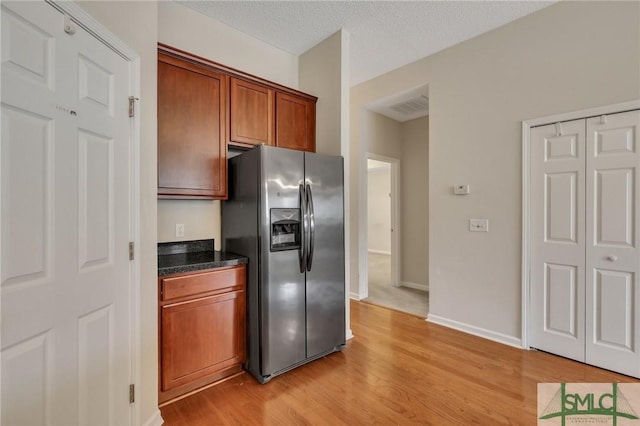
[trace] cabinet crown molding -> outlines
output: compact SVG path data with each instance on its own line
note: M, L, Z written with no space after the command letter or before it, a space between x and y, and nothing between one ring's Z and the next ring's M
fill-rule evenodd
M315 96L265 79L251 74L216 62L185 51L162 43L158 43L158 52L197 64L234 77L268 86L278 91L282 92L316 102L318 98Z

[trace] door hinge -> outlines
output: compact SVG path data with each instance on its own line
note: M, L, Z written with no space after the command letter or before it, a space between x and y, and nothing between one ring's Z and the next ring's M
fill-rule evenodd
M134 384L130 384L129 387L129 401L131 404L135 402L135 386Z
M134 117L135 115L135 101L139 100L139 98L133 96L129 96L128 101L129 99L129 117Z
M129 260L134 260L134 242L129 242Z

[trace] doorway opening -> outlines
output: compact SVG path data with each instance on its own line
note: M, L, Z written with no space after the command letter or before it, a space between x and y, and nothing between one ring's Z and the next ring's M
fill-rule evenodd
M369 285L368 297L381 302L389 297L385 294L388 287L397 287L398 283L395 274L392 274L392 254L397 255L396 250L392 251L392 238L394 231L394 225L392 221L392 197L392 177L391 172L392 166L391 162L368 158L367 163L367 233L368 237L367 246L368 281Z
M428 174L429 154L428 86L424 84L409 90L372 101L361 110L360 119L362 155L358 162L358 232L357 236L358 258L357 287L352 289L351 297L386 306L426 318L429 311L428 260L429 183ZM368 217L375 218L383 208L372 208L372 213L368 212L368 199L374 197L387 193L387 199L391 204L389 216L392 224L378 229L369 226ZM377 300L374 289L376 272L381 272L385 290L393 293L410 292L417 289L419 294L411 294L406 304L391 304L392 296ZM370 176L369 169L377 170L372 159L386 164L390 169L390 190L386 190ZM387 250L376 247L381 235L391 237L390 254L378 253ZM420 308L411 305L420 300ZM399 168L402 161L402 174Z
M427 312L427 299L423 291L401 285L399 268L400 250L399 177L400 161L393 158L372 154L367 154L367 180L366 191L367 231L366 256L367 264L366 271L367 277L366 281L367 285L366 296L363 301L422 316Z

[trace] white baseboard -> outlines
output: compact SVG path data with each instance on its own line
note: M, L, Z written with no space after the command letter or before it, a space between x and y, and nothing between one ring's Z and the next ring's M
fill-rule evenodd
M399 285L405 287L428 292L429 288L428 284L423 284L401 281Z
M149 419L142 424L144 426L161 426L165 423L161 415L161 413L159 409L157 409L152 415Z
M351 329L349 328L346 333L346 340L349 340L353 338L354 336Z
M368 249L368 252L371 253L376 254L391 255L391 252L389 251L385 251L372 249Z
M355 300L358 301L362 300L364 298L360 297L359 293L355 292L350 292L350 298Z
M453 320L437 316L438 315L428 314L426 321L441 325L450 328L500 343L520 349L522 349L522 342L520 338L518 338L478 327Z

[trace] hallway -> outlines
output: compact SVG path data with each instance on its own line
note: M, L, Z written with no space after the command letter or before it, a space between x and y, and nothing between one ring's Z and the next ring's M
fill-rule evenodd
M415 315L426 318L428 311L429 293L424 291L406 287L392 287L390 284L390 256L384 254L368 253L368 282L369 286L368 297L363 301L409 313Z

